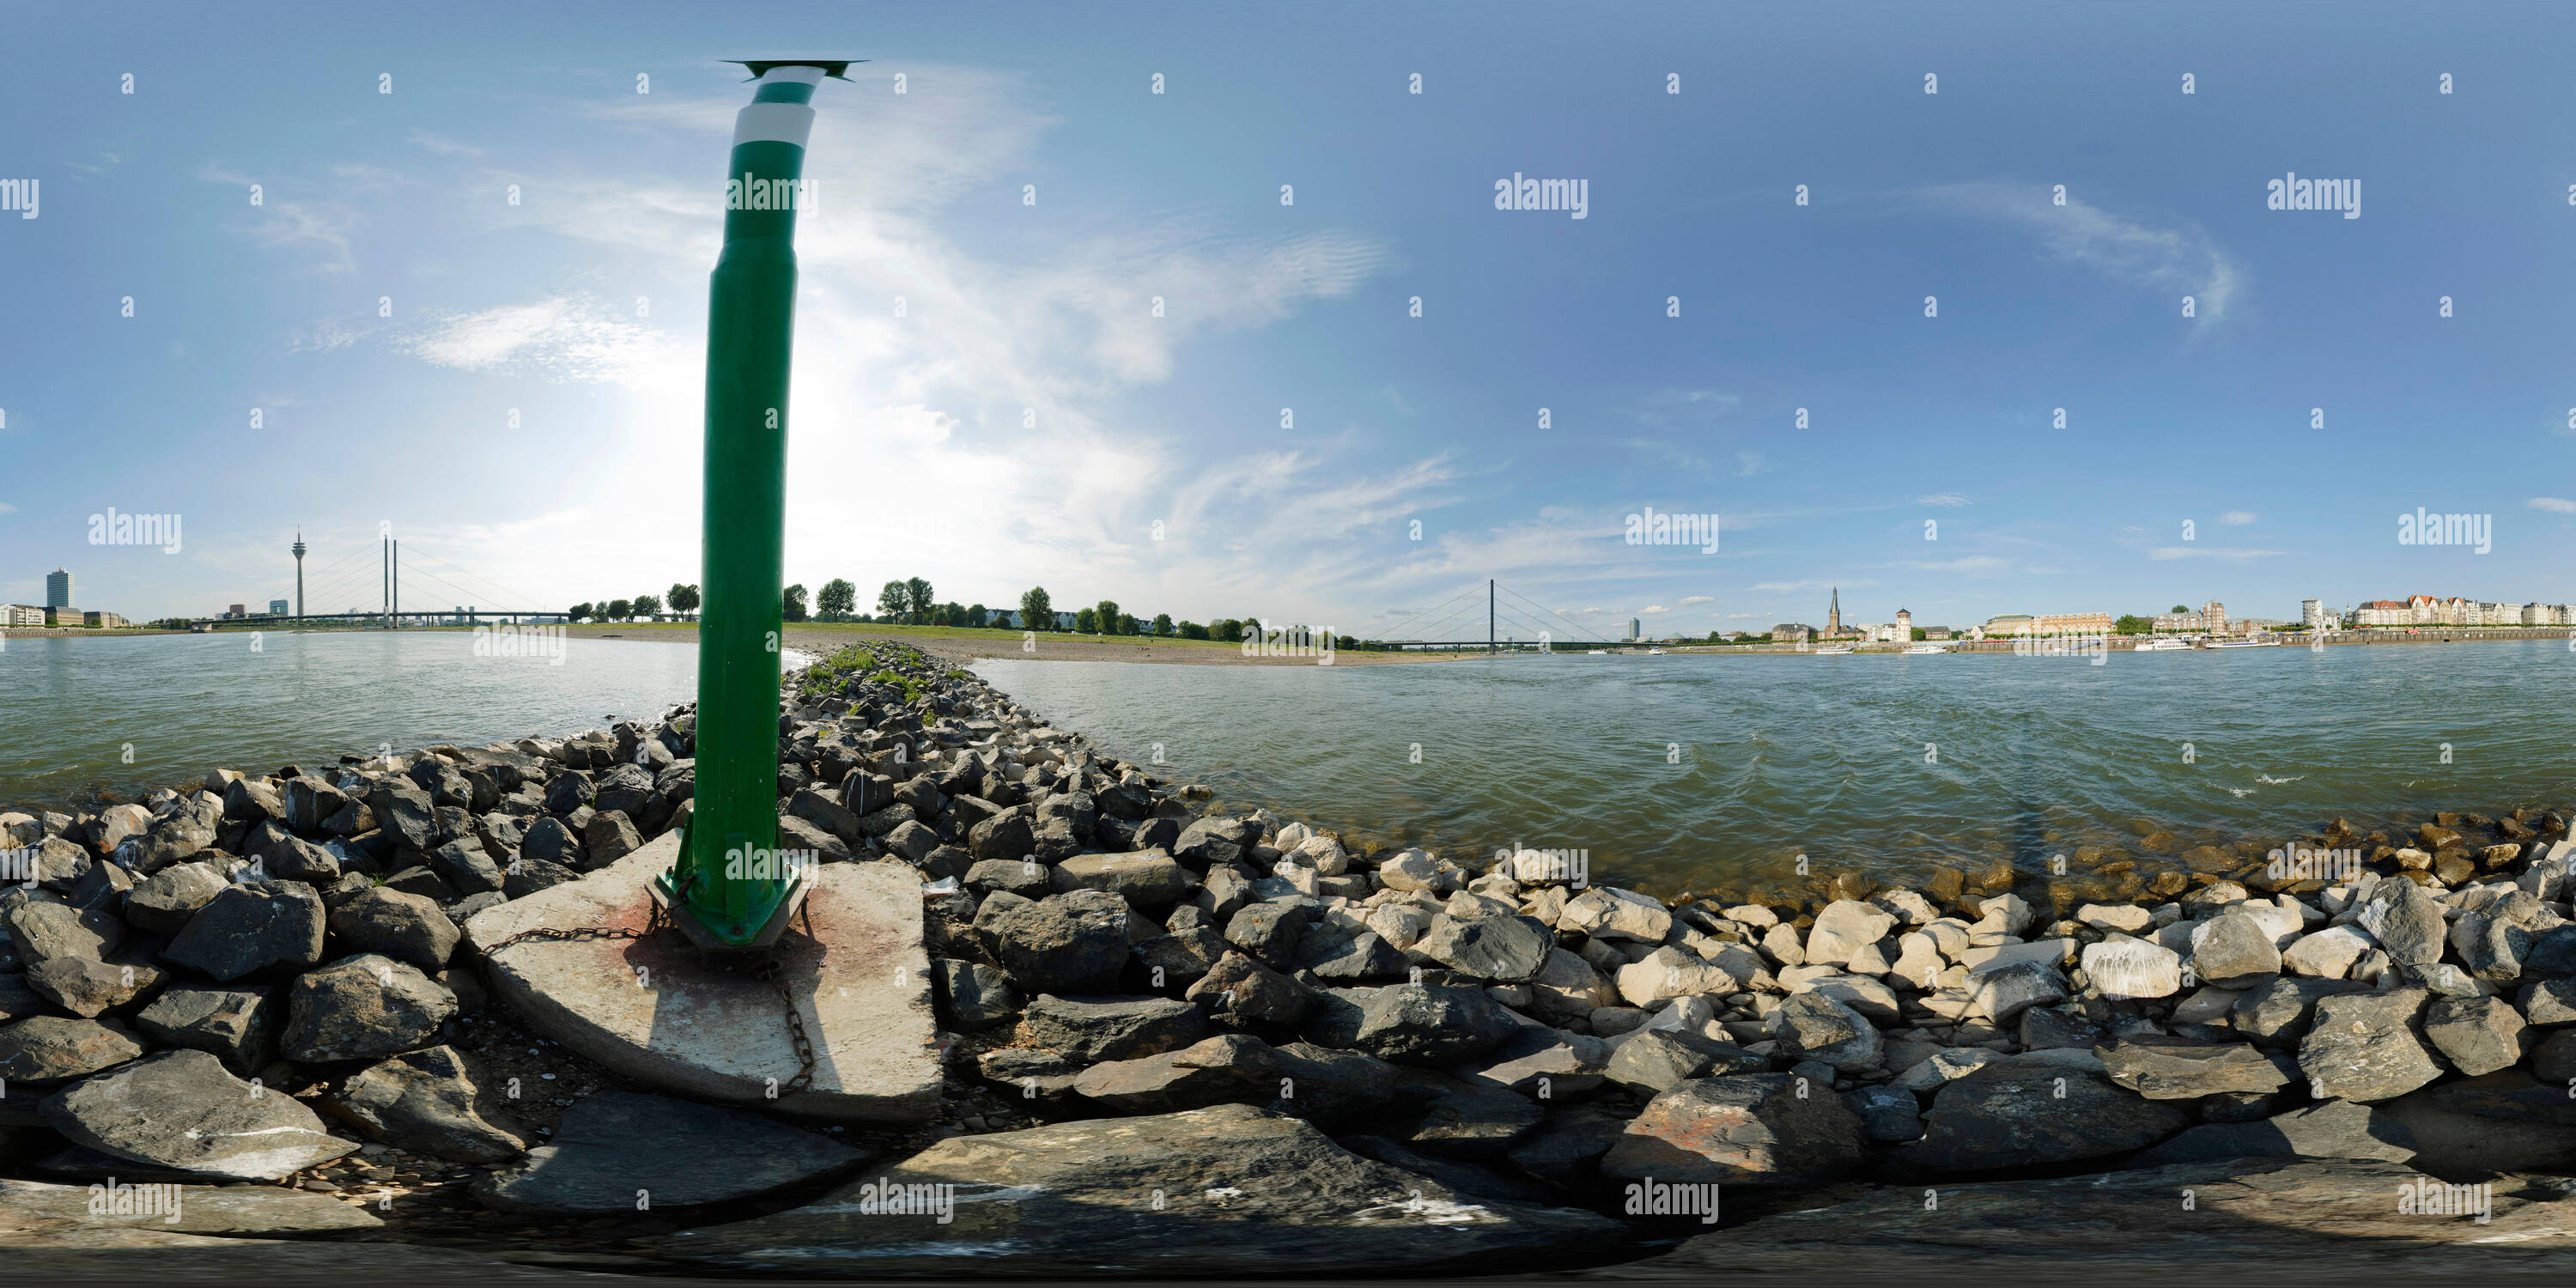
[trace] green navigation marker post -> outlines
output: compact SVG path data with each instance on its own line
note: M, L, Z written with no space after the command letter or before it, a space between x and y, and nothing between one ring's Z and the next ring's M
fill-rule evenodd
M744 60L756 83L753 101L738 113L727 175L723 248L711 279L705 417L702 597L693 816L674 867L655 880L653 893L678 928L707 949L758 948L776 940L810 886L806 866L778 854L777 783L781 658L783 530L790 361L797 273L793 242L814 90L825 77L842 78L851 60Z

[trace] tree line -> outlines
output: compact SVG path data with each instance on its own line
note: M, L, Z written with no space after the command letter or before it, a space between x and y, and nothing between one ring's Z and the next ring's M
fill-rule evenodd
M849 622L978 627L990 625L996 612L979 603L968 605L937 601L932 583L919 577L884 582L872 613L857 613L856 585L846 579L834 578L813 594L809 612L807 587L800 583L783 588L782 615L786 622ZM1109 636L1146 636L1239 643L1260 623L1254 618L1229 618L1202 624L1158 613L1148 619L1125 612L1117 602L1105 599L1074 611L1071 632ZM626 621L669 612L688 621L702 603L697 585L673 583L666 595L573 604L568 615L572 621ZM1034 586L1021 594L1016 616L1021 629L1052 632L1062 629L1049 591ZM1335 647L1360 648L1360 642L1345 635Z

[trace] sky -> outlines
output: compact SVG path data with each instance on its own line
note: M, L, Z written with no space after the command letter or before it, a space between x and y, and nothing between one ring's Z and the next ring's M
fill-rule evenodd
M2562 67L2576 12L2563 4L1483 4L458 4L388 8L14 3L0 9L0 180L36 181L37 215L0 214L0 600L41 604L46 571L73 570L80 604L145 620L291 596L299 528L312 611L377 608L380 532L402 540L404 606L546 611L698 581L705 317L732 117L750 94L728 56L868 58L820 90L806 168L821 204L801 222L786 568L790 582L930 580L939 599L1004 607L1038 584L1062 607L1112 598L1137 615L1309 621L1347 634L1480 639L1484 581L1521 598L1519 626L1692 636L1822 618L1836 586L1846 620L1970 624L2007 612L2152 612L2218 598L2238 617L2412 594L2576 601L2576 351L2576 82ZM2489 549L2401 543L2399 515L2491 515ZM2267 208L2268 180L2357 182L2358 214ZM1648 510L1719 517L1719 548L1625 540ZM1497 180L1580 180L1584 211L1496 209ZM108 513L178 516L180 549L90 541Z

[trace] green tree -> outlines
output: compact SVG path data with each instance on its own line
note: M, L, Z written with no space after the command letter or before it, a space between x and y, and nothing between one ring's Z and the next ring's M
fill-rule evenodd
M2145 634L2152 632L2152 622L2148 618L2133 614L2120 616L2115 623L2115 633L2123 635Z
M1237 619L1224 619L1214 624L1213 631L1216 640L1224 642L1239 643L1244 639L1244 623Z
M1043 587L1033 587L1022 595L1020 601L1020 622L1023 630L1053 630L1055 621L1049 595Z
M2170 611L2174 614L2184 614L2190 611L2185 604L2175 604Z
M988 623L990 615L985 605L977 603L967 607L965 625L972 627L983 627Z
M783 617L786 622L802 622L807 620L807 590L801 583L786 587L783 593Z
M698 585L675 583L668 592L667 600L673 612L692 617L702 602Z
M608 602L605 614L606 618L613 621L625 621L631 614L633 606L629 600L618 599Z
M1169 614L1157 614L1151 624L1151 631L1158 636L1169 636L1173 634L1174 624Z
M1210 639L1210 628L1204 625L1188 621L1183 621L1178 624L1179 635L1184 639L1205 640Z
M905 614L909 604L909 593L905 582L891 579L882 586L876 609L882 620L892 622Z
M632 612L636 617L649 618L662 611L661 601L652 595L637 596L632 605Z
M933 586L923 578L915 577L906 580L907 611L915 622L926 621L935 603Z
M1104 599L1094 606L1093 613L1095 622L1100 632L1109 635L1121 634L1120 626L1125 618L1119 607L1114 601Z
M1097 628L1097 616L1094 608L1084 607L1076 611L1075 628L1076 633L1095 633Z
M586 601L573 606L568 610L567 617L574 622L581 622L590 618L594 609L594 605Z
M854 611L856 590L854 585L846 579L835 578L824 585L816 595L816 610L826 618L846 617Z

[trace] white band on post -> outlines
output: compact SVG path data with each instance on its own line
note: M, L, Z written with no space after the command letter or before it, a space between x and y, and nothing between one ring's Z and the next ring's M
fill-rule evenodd
M773 141L789 143L801 148L806 146L815 114L814 109L807 105L783 103L753 103L740 109L732 142L735 147L747 142Z

